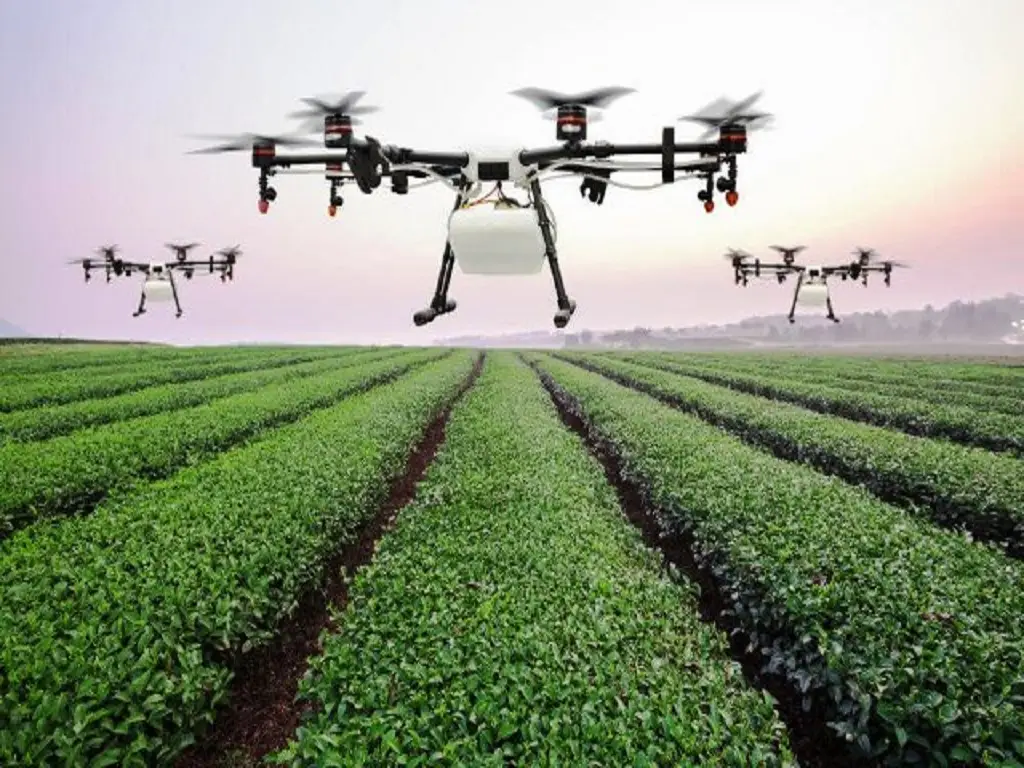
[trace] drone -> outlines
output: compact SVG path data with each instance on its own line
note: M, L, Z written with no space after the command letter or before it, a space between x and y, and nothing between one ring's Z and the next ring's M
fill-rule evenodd
M834 313L828 286L828 278L837 274L842 280L860 280L866 287L870 271L884 274L884 282L887 287L891 285L891 277L893 268L905 268L906 264L887 260L875 261L876 253L873 249L857 247L852 253L856 258L844 264L825 266L803 266L795 263L796 256L804 250L806 246L795 246L791 247L772 245L771 249L781 254L782 263L766 263L742 250L730 249L724 256L731 263L735 276L735 284L746 286L750 275L759 278L774 275L779 284L784 283L789 273L797 273L797 278L792 303L787 317L790 323L795 323L795 313L798 302L807 307L826 307L826 318L838 324L839 319Z
M119 249L117 245L102 246L95 251L102 259L74 259L67 264L80 264L83 268L85 282L91 281L91 269L104 269L108 284L114 276L131 277L134 271L145 275L139 304L132 317L137 317L145 313L147 300L159 302L173 300L176 308L176 317L180 318L183 312L180 303L174 275L175 271L181 272L188 281L198 274L219 274L222 282L233 279L234 266L241 253L239 245L225 248L204 260L188 260L188 253L200 244L194 242L185 244L167 243L166 247L175 253L175 260L167 262L139 262L127 261L118 256Z
M719 98L696 114L678 118L699 123L713 140L677 143L674 126L663 127L660 142L625 144L587 141L589 124L602 118L601 110L635 90L619 86L594 89L584 93L566 94L530 87L510 93L534 104L546 119L554 121L557 145L533 149L515 147L464 151L428 151L383 143L370 136L356 137L353 127L361 124L359 117L377 111L378 107L357 104L366 92L357 90L340 97L302 98L306 108L289 116L303 120L300 131L322 131L323 151L279 155L278 148L312 146L318 143L297 134L281 136L251 134L205 137L222 143L189 154L250 151L252 167L259 171L259 213L266 214L278 195L268 180L279 173L323 173L329 184L328 215L335 216L344 203L340 190L351 182L364 194L372 194L388 179L391 193L401 195L426 184L443 183L456 193L448 219L447 238L430 306L412 315L417 327L456 310L457 302L448 295L455 263L465 275L523 275L540 273L546 260L553 280L557 306L553 325L564 329L576 310L576 301L568 296L557 256L557 228L553 212L541 192L541 175L560 172L556 178L581 178L580 195L601 206L609 184L628 189L650 189L675 182L677 176L702 180L705 186L696 194L708 214L715 210L714 191L722 192L729 207L737 205L737 155L747 152L747 131L762 127L772 115L750 111L760 92L737 102ZM661 183L639 186L613 181L612 173L661 171ZM508 186L526 191L525 200L508 194ZM637 161L614 160L629 155L649 158Z

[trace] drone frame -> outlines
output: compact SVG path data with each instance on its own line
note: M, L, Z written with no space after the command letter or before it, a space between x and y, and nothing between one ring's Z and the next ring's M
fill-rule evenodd
M115 276L131 277L133 272L141 272L146 278L142 285L139 303L132 316L138 317L146 312L146 282L151 279L169 281L176 312L175 317L180 318L183 314L174 273L180 271L188 281L198 274L219 274L222 282L233 279L233 271L237 258L242 253L237 246L223 249L205 259L189 260L186 253L200 243L181 245L167 243L166 247L175 253L175 260L167 262L141 262L125 260L116 256L117 246L100 247L97 252L103 255L103 259L95 262L90 259L75 260L69 263L79 264L83 267L85 283L91 281L91 269L104 269L107 283ZM214 256L221 256L220 261Z
M792 301L787 317L791 324L795 322L795 312L800 292L805 284L822 285L826 290L826 318L836 323L841 322L834 312L828 287L828 278L837 275L844 281L860 279L863 285L867 286L869 272L881 272L884 276L884 285L891 286L892 269L903 264L887 260L879 263L870 263L875 253L872 249L857 248L854 252L858 259L843 264L822 266L807 266L794 263L796 256L807 247L803 246L790 247L773 245L769 247L782 255L782 263L764 262L743 251L732 249L726 254L734 270L734 280L737 285L746 286L751 275L757 278L774 274L779 284L783 284L789 274L796 274L797 278Z
M737 156L747 151L746 116L718 120L716 141L676 142L674 126L663 127L661 142L622 144L586 141L587 108L632 91L624 88L607 88L570 98L537 89L524 89L514 93L556 110L556 138L563 143L546 147L478 155L468 151L440 152L382 143L371 136L353 136L354 119L321 100L303 99L313 110L298 115L310 119L321 109L324 151L278 154L278 144L295 146L301 140L285 137L253 136L250 145L252 167L259 171L259 211L265 215L278 194L268 181L279 173L317 172L302 166L321 166L330 184L328 214L333 217L344 202L338 189L352 181L363 194L373 194L388 177L392 194L408 194L411 179L446 183L456 194L453 214L479 197L482 183L495 183L499 191L505 182L527 190L527 207L535 208L556 295L555 327L564 329L575 311L577 303L568 296L558 259L553 229L541 189L541 174L556 171L582 177L580 193L595 204L602 205L609 183L634 189L645 188L613 183L611 174L626 171L661 171L661 185L675 183L677 172L706 182L697 195L707 213L714 211L714 191L724 192L729 207L737 204ZM431 305L413 315L414 324L420 326L456 309L456 301L447 298L456 257L450 242L446 242ZM643 156L658 161L617 163L612 159L621 156ZM236 144L201 151L226 151L246 148ZM337 106L349 108L355 100L350 98ZM696 155L695 159L681 161L677 155ZM741 102L747 106L756 96Z

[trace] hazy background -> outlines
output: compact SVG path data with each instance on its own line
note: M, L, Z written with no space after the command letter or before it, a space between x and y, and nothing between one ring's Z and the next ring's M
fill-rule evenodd
M257 176L246 153L190 157L188 133L285 132L300 97L361 88L382 111L368 117L364 130L384 141L438 150L494 141L541 147L553 143L554 125L507 91L530 85L568 91L613 84L636 87L591 128L591 139L659 141L661 126L723 94L735 99L764 88L761 107L776 114L776 130L751 134L749 155L740 159L740 205L704 214L694 181L643 193L611 188L602 207L581 199L576 180L554 180L545 188L559 223L558 247L568 289L580 306L568 330L726 322L788 308L789 289L765 283L737 289L721 253L731 245L764 254L769 243L807 244L806 261L833 261L860 244L915 265L889 287L838 284L833 292L838 312L910 308L1024 291L1024 55L1020 43L1024 12L1022 0L917 0L812 2L808 0L517 2L377 0L373 2L234 0L0 0L0 224L0 317L32 333L187 342L269 341L418 342L459 335L550 328L556 301L549 274L501 279L454 275L451 293L460 309L418 330L410 315L429 302L443 247L451 193L438 184L401 198L382 191L369 197L350 190L336 219L327 217L327 182L318 176L278 176L270 215L257 214ZM63 265L107 242L119 243L127 259L166 258L165 240L201 240L201 255L237 242L245 250L232 285L208 278L183 285L181 320L165 304L134 320L139 280L83 283L80 268ZM695 136L699 129L680 123L677 136Z

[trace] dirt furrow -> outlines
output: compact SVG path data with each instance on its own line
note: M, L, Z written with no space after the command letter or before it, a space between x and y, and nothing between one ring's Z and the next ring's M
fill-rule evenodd
M343 610L347 604L349 580L356 571L372 559L378 539L392 527L399 511L413 499L416 488L445 439L445 429L452 409L478 378L485 358L481 352L469 377L446 408L429 424L420 440L409 454L404 472L392 482L385 501L365 524L355 539L332 556L326 565L322 584L302 597L296 610L278 629L273 642L242 656L236 664L227 703L212 727L198 743L181 755L175 764L177 768L245 767L259 765L265 756L284 747L293 735L309 705L295 701L299 684L307 669L309 658L319 653L322 632L332 630L331 609Z

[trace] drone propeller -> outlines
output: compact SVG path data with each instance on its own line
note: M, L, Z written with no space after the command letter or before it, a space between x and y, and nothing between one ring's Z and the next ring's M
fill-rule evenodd
M112 261L116 259L116 254L119 250L119 246L116 244L103 246L97 248L94 252L104 257L105 260Z
M724 259L732 263L735 267L739 268L745 262L754 258L752 255L747 252L740 249L729 248L727 252L723 256Z
M234 264L237 259L242 253L239 245L235 245L221 250L217 252L217 255L223 256L228 264Z
M511 95L519 96L531 102L543 112L555 111L556 137L559 141L573 142L581 142L587 139L588 108L603 109L622 96L635 92L635 89L617 86L609 86L575 94L566 94L535 87L529 87L512 91ZM595 115L594 119L600 118Z
M188 252L201 244L195 242L185 244L165 243L165 247L166 247L174 252L178 261L185 261L187 257Z
M790 247L775 245L771 245L770 248L781 254L783 258L783 262L787 265L791 265L794 261L796 256L801 252L807 248L803 245Z
M302 137L284 135L280 136L246 133L234 135L211 135L193 136L192 138L224 142L215 146L190 151L188 154L210 154L235 151L250 151L262 145L285 146L315 146L316 142Z
M773 117L770 113L749 111L755 102L763 95L763 91L759 91L749 96L736 102L723 97L717 99L696 113L683 116L677 119L700 123L706 128L701 137L701 141L713 135L726 125L744 125L750 130L755 130L767 127Z
M321 118L330 115L346 115L352 117L363 114L368 114L379 111L379 107L373 106L355 106L357 102L365 95L366 91L351 91L341 96L330 96L303 98L299 100L307 105L308 109L289 114L290 117L302 118L317 117Z
M512 91L510 95L515 95L530 101L543 111L571 106L605 108L613 101L624 96L635 92L635 89L617 86L610 86L574 94L566 94L535 87L529 87Z

